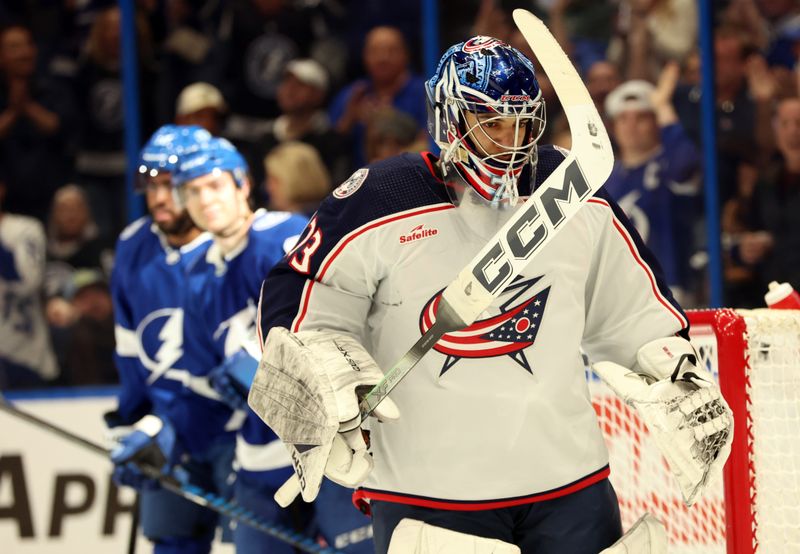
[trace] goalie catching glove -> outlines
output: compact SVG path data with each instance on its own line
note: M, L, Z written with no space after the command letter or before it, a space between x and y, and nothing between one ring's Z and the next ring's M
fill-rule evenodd
M687 506L692 505L712 477L718 473L729 455L733 436L733 415L710 374L697 366L697 356L690 342L678 337L654 340L643 346L637 354L638 367L635 371L611 362L599 362L592 365L593 369L617 395L638 411L676 478Z
M359 424L359 401L384 375L367 351L353 337L328 331L302 331L295 334L284 328L274 327L265 341L264 352L249 394L249 405L286 445L290 453L295 473L275 495L276 502L285 507L300 493L306 502L312 502L317 497L324 475L345 487L354 488L362 483L374 466ZM399 418L399 411L391 399L385 399L373 413L381 420L393 420Z

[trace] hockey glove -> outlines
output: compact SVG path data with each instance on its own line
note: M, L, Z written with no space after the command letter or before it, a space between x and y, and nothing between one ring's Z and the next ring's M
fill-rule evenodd
M372 459L360 427L354 424L359 418L359 395L365 394L383 378L383 374L367 351L353 337L328 331L304 331L296 333L277 327L271 330L266 341L263 355L249 395L249 405L289 448L295 474L275 495L276 502L285 507L299 492L307 503L316 499L324 475L345 487L354 488L361 484L372 469ZM373 413L381 420L393 420L399 418L399 411L391 399L385 399ZM349 429L342 434L339 429Z
M244 350L240 350L226 359L209 373L208 378L212 387L233 410L243 410L247 408L247 398L249 390L258 366L258 360L250 355Z
M188 479L184 470L176 465L181 450L177 442L174 429L171 425L154 415L147 415L137 422L128 433L117 438L118 445L110 452L111 459L115 466L112 476L115 483L132 487L138 490L153 490L159 487L158 476L171 477L183 482Z
M634 371L611 362L600 362L593 364L593 369L615 393L638 411L676 478L687 506L693 504L705 487L721 470L730 452L733 435L733 415L711 375L696 365L696 355L690 342L678 337L654 340L642 347L637 354L638 371Z

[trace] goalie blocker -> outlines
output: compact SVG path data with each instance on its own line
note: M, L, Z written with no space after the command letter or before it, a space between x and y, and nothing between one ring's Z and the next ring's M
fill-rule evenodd
M251 388L249 405L280 438L289 450L295 473L275 494L275 501L284 508L300 493L306 502L312 502L317 496L324 476L345 487L354 488L362 483L372 469L372 461L360 426L358 400L363 393L381 380L384 376L369 353L352 337L338 333L322 331L306 331L295 334L282 327L275 327L270 332L265 343L264 353ZM396 420L400 415L393 402L387 399L374 413L383 420ZM350 429L340 434L340 429Z

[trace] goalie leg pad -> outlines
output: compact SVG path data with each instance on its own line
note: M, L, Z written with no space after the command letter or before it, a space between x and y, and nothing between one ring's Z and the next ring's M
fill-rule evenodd
M477 554L521 554L520 547L495 539L486 538L450 530L425 523L421 521L408 518L403 518L393 531L387 554L459 554L467 552Z
M612 546L601 551L600 554L667 554L667 547L668 543L666 531L660 521L651 514L646 513Z

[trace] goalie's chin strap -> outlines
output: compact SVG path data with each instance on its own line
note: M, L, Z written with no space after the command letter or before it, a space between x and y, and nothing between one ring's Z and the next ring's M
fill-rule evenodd
M288 527L262 519L259 515L243 507L234 501L226 499L194 485L181 483L172 476L163 474L156 468L142 464L137 464L144 474L158 481L163 488L194 503L223 515L231 519L248 525L272 537L291 545L304 552L315 554L344 554L340 551L332 548L320 546L315 540ZM73 443L84 447L107 458L111 454L109 450L96 443L53 424L25 411L20 410L11 404L0 393L0 410L30 423L41 429L51 432Z

